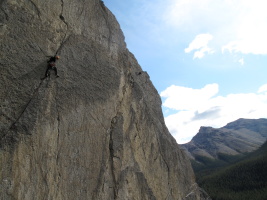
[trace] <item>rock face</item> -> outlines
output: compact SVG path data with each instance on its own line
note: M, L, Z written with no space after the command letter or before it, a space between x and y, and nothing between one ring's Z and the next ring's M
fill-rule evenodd
M221 128L201 127L198 134L188 143L182 145L191 159L195 159L197 155L198 156L202 156L214 159L218 159L218 155L221 154L236 155L248 152L251 152L257 149L266 141L267 137L267 119L239 119L233 122L232 122Z
M1 84L0 157L0 194L1 200L23 199L27 200L46 199L66 200L78 199L107 200L116 199L120 200L133 199L139 200L154 199L162 200L193 199L202 198L195 186L194 175L188 160L166 128L162 114L160 97L151 82L147 73L143 72L132 54L127 50L123 34L114 16L100 0L82 0L78 1L66 0L1 0L0 5L0 62ZM52 70L50 78L41 80L46 70L48 56L56 54L62 58L56 64L60 78L55 78Z

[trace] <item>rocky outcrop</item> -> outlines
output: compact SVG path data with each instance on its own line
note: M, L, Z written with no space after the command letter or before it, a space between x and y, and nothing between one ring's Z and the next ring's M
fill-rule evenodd
M194 160L196 156L200 156L207 157L213 159L218 159L218 155L222 154L231 155L237 155L253 151L257 149L266 141L267 137L267 119L239 119L233 122L232 122L221 128L201 127L197 135L188 143L181 145L186 151L190 158Z
M79 1L63 0L2 0L0 4L0 49L1 97L0 144L0 196L2 200L21 199L29 200L44 199L66 200L71 199L87 199L98 200L116 199L120 200L131 199L141 200L150 199L166 200L187 199L201 199L200 190L196 190L194 176L188 160L166 128L162 114L160 97L151 82L147 73L143 72L132 54L127 50L123 34L114 16L100 0L83 0ZM47 56L56 54L62 58L57 62L59 78L55 78L53 71L50 77L42 80L47 66Z

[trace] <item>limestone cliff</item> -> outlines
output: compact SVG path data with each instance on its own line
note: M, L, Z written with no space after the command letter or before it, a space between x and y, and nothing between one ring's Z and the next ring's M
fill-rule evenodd
M155 199L159 200L190 199L201 199L200 194L194 183L194 175L188 160L166 128L162 114L160 97L151 82L147 73L143 72L132 54L127 50L123 34L114 16L100 0L81 0L77 1L67 0L0 0L0 60L1 86L0 95L1 101L0 140L0 194L1 200L21 199L30 200L43 199L70 200L77 199L101 200L116 199L121 200L134 199L138 200ZM42 79L46 70L48 56L56 54L62 58L56 64L60 78L55 78L52 70L50 78Z

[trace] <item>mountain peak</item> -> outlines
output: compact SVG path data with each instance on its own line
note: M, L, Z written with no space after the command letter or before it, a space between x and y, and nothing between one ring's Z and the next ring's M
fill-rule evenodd
M202 156L211 158L216 159L220 153L221 154L236 155L255 150L261 146L265 142L267 138L267 119L242 119L242 118L230 123L225 126L221 128L201 127L198 133L189 143L182 145L186 150L189 156L193 159L197 156Z
M228 123L224 128L233 129L238 129L245 128L250 129L261 128L259 127L263 126L265 127L267 124L267 119L263 118L257 119L258 120L252 119L247 119L241 118L233 122Z

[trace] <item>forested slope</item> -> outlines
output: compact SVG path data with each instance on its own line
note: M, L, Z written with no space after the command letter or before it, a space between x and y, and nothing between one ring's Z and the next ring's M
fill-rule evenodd
M240 161L234 164L232 164L226 167L216 168L210 168L209 170L203 171L203 170L196 173L198 182L203 189L206 190L213 200L262 200L267 199L267 145L266 141L261 148L256 151L251 153L246 156ZM208 172L211 172L208 176Z

